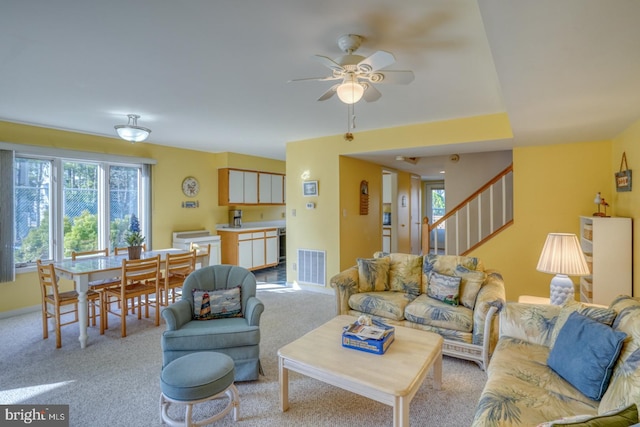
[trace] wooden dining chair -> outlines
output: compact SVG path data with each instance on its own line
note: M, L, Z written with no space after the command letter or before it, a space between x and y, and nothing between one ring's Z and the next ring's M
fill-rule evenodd
M79 252L77 251L72 251L71 256L72 260L76 260L78 258L90 257L101 256L108 256L109 252L108 247L107 248L99 250L95 250Z
M174 304L178 288L182 289L185 278L195 270L196 260L196 251L193 250L188 253L172 254L168 253L165 257L163 279L160 286L160 293L157 297L162 305L168 306L169 302L169 293L171 290L171 300Z
M137 308L138 319L142 319L142 310L143 304L145 309L145 317L149 318L149 305L155 305L155 325L159 327L159 306L158 301L152 302L149 295L156 294L156 301L159 295L159 289L161 278L161 274L160 255L156 257L136 260L122 260L121 278L120 284L116 286L107 288L103 294L105 299L102 304L112 313L120 315L121 321L121 336L126 338L126 320L129 309L129 305L128 301L131 300L131 308ZM111 311L111 303L119 300L120 304L119 314ZM142 298L144 295L144 305Z
M119 255L128 253L128 246L124 246L126 247L114 247L114 253L115 255ZM146 252L146 244L142 243L144 244L140 245L142 247L142 251Z
M89 289L100 293L104 291L104 289L110 286L114 286L120 283L120 277L114 277L112 278L102 279L89 282ZM74 261L78 259L82 259L103 256L109 256L109 247L99 250L84 251L80 252L76 251L72 251L71 258ZM101 334L106 329L108 329L108 314L100 317L101 324ZM108 311L105 307L101 307L100 313L107 313ZM106 301L101 297L100 302Z
M73 323L78 322L78 294L75 290L63 292L59 291L57 278L53 264L42 264L40 259L36 263L42 298L42 315L43 339L47 339L49 330L48 323L49 319L54 319L55 324L56 342L56 348L61 348L61 327ZM95 327L97 315L104 316L100 308L100 293L90 290L87 293L87 297L89 312L89 318ZM73 315L73 319L62 322L62 316ZM62 311L61 308L71 306L71 310ZM102 327L103 323L100 320L100 334L104 332Z
M203 267L210 265L211 244L202 245L191 241L190 246L190 251L196 251L196 257L203 257L203 259L199 265Z

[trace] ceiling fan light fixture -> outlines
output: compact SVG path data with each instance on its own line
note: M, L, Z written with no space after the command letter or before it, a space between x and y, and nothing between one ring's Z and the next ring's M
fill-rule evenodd
M362 84L355 81L355 79L350 79L352 80L346 81L337 87L336 91L339 98L343 103L348 104L352 104L356 103L362 99L365 89Z
M128 114L128 123L125 125L115 125L114 127L119 136L123 139L128 141L132 143L141 142L147 139L151 133L150 129L144 127L138 126L137 119L141 116L134 114Z

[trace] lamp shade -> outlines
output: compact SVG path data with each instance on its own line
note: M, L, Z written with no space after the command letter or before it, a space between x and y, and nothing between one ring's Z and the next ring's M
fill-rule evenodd
M350 78L345 80L341 85L337 87L336 91L339 98L343 103L349 104L353 104L359 101L362 97L364 93L364 88L362 84L358 83L356 79L352 75Z
M568 276L585 276L591 274L576 234L564 233L550 233L547 237L540 256L537 266L537 270L546 273L567 275Z
M129 119L127 125L118 125L114 126L115 130L122 139L132 142L141 142L147 139L151 131L150 129L143 127L137 125L137 119L141 116L133 114L128 114Z

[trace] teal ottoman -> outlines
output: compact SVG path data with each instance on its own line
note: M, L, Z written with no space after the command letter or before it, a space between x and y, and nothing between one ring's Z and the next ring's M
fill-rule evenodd
M171 362L164 367L161 374L161 386L160 407L161 421L172 426L201 426L209 424L220 419L226 415L233 409L234 413L234 420L237 421L239 416L239 394L233 382L235 374L233 360L225 354L213 352L196 352L181 357ZM220 412L208 418L198 421L192 421L193 405L221 397L226 394L229 399L228 405ZM168 409L171 403L186 404L185 423L169 418Z

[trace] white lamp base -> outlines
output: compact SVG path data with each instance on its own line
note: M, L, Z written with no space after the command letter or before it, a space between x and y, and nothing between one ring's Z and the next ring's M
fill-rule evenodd
M550 285L550 303L553 305L560 305L564 304L568 300L573 300L575 293L574 285L571 279L567 275L557 274L552 279Z

